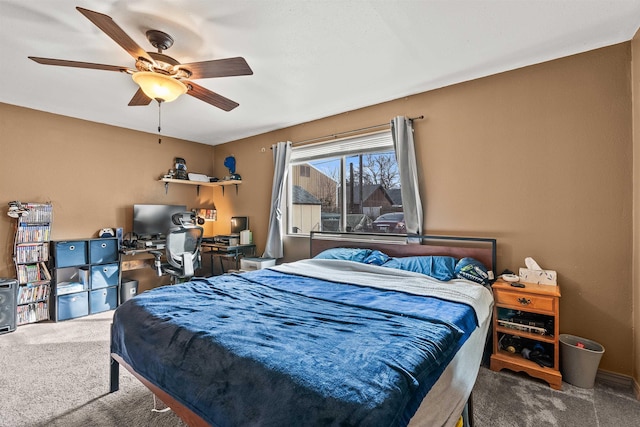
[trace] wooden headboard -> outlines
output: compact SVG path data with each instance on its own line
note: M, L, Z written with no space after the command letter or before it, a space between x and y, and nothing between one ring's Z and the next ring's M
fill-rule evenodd
M389 234L318 232L317 232L311 232L310 239L310 258L327 249L339 247L377 249L393 257L420 256L434 255L451 256L460 259L466 257L471 257L483 263L487 269L495 274L496 266L496 239L488 238L461 237L449 236L412 236Z

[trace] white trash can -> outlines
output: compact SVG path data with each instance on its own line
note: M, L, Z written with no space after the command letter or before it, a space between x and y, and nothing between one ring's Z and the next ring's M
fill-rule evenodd
M583 388L593 388L597 371L602 356L605 350L603 346L596 342L591 340L567 334L560 334L559 338L561 350L561 370L564 382Z

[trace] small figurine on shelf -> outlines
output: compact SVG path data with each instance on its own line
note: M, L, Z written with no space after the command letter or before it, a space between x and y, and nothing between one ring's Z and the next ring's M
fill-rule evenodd
M227 180L241 180L241 176L239 174L235 173L236 169L236 161L234 156L229 156L225 158L224 162L224 166L228 168L229 170L230 175L224 178Z
M188 178L186 162L183 158L177 157L175 159L175 179L188 180Z

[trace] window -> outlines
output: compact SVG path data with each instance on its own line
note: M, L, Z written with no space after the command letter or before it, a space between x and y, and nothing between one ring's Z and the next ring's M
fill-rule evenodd
M390 131L322 143L302 146L292 148L289 176L287 213L289 234L308 234L312 231L369 232L405 233L404 217L400 192L400 178Z

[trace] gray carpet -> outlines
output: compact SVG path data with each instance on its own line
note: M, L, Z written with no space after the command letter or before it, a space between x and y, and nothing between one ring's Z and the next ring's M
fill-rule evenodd
M96 426L146 426L171 427L184 425L176 415L169 411L164 413L152 412L154 405L153 394L122 367L120 378L120 390L109 395L109 332L113 311L59 323L43 323L21 326L14 332L0 336L0 414L0 426L12 427L43 426L75 427ZM163 409L164 405L158 400L157 409Z
M120 391L108 394L109 374L109 328L113 311L64 322L32 324L19 327L15 332L0 335L0 426L12 427L35 426L83 427L88 426L138 426L179 427L185 425L171 412L155 412L153 395L124 369L120 370ZM545 384L525 376L505 371L498 373L482 368L474 392L475 427L541 426L638 426L640 418L640 402L634 399L630 390L622 390L598 383L594 389L581 389L564 383L562 392L554 391ZM156 408L165 408L159 400Z
M532 427L555 426L608 427L640 427L640 402L634 398L632 389L603 383L597 380L594 389L580 388L564 382L561 391L552 390L546 383L523 374L509 371L494 372L481 367L473 394L475 427L500 427L523 426Z

